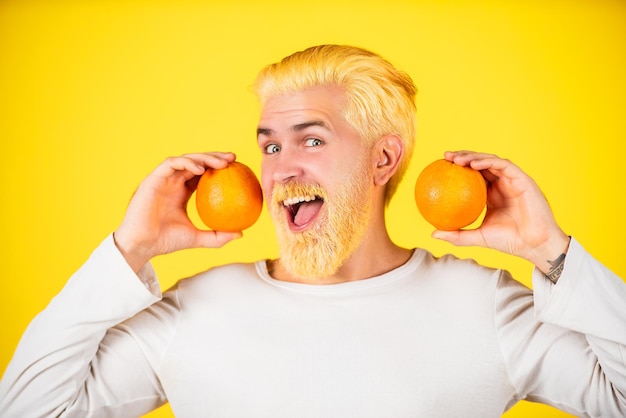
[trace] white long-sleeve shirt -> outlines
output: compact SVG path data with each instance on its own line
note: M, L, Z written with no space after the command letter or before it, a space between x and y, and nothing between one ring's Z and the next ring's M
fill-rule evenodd
M48 306L28 327L0 384L0 417L127 417L141 415L168 401L177 417L498 417L520 399L543 402L579 416L626 417L626 285L572 239L563 274L554 286L538 270L533 273L534 294L503 271L484 268L471 261L448 256L439 259L418 248L406 264L381 276L342 284L317 286L277 281L269 276L263 261L215 268L180 282L161 297L154 272L148 264L136 278L109 236Z

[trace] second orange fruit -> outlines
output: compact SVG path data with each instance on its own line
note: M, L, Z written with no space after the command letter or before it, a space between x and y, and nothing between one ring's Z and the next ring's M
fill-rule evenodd
M426 220L439 230L458 230L473 223L480 215L485 207L487 194L485 181L480 172L468 167L461 166L443 159L435 161L427 166L418 177L415 187L415 200L419 211Z
M261 186L253 171L247 166L238 162L232 162L224 169L207 169L200 179L196 191L196 206L201 220L210 228L217 231L224 231L228 232L241 231L253 225L259 217L262 209L263 201Z

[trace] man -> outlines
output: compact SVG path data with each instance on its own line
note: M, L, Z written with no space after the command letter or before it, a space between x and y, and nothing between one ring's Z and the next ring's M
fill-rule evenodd
M437 259L424 250L399 248L388 236L383 212L409 162L414 140L415 89L409 77L378 56L358 48L328 45L306 49L262 70L255 86L263 108L257 130L262 159L262 185L277 231L281 253L279 259L222 266L182 281L162 296L149 262L153 256L193 247L220 247L241 234L197 230L184 212L199 177L207 168L223 168L236 157L230 153L201 153L166 159L141 183L118 230L108 237L26 332L0 385L1 416L138 416L169 401L176 416L267 417L497 417L521 399L545 402L580 416L626 417L626 286L558 227L537 185L513 163L491 155L471 152L446 152L448 161L482 170L489 183L488 211L482 226L474 231L435 232L435 236L459 245L481 245L524 257L536 266L533 278L535 295L504 273L449 256Z

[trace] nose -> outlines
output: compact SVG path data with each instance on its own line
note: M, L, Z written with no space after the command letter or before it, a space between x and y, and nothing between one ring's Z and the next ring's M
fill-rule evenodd
M298 157L297 152L290 151L289 149L283 149L277 157L270 163L271 165L272 178L274 182L281 183L287 183L299 177L303 174L303 168L301 162Z

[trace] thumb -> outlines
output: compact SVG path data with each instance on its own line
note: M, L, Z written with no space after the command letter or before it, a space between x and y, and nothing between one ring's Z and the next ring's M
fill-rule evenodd
M215 231L209 230L211 231L199 231L196 237L196 243L198 247L213 248L218 248L235 239L241 238L243 236L242 232L229 232Z
M457 246L466 246L483 245L483 238L481 233L477 230L463 230L449 231L435 230L431 235L433 238L445 241Z

